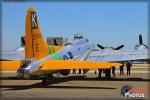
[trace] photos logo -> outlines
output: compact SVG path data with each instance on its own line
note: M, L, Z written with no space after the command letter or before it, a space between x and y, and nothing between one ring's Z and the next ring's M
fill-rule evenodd
M121 93L120 94L125 97L139 98L145 97L144 96L144 91L146 91L142 88L134 88L128 85L126 85L121 88Z

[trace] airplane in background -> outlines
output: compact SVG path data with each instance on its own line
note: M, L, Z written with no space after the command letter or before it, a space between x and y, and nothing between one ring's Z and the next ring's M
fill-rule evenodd
M21 39L21 46L20 47L15 49L16 50L11 50L0 52L1 57L0 55L0 61L6 61L19 60L23 60L24 58L24 52L25 54L24 49L24 44L25 42L22 36Z
M23 36L21 36L21 46L18 48L17 48L14 50L5 51L0 53L1 57L0 55L0 61L11 61L20 60L24 60L25 58L25 47L24 49L25 43L25 37ZM63 48L64 46L53 45L49 45L49 52L53 53Z
M33 7L30 7L27 12L26 18L25 41L25 60L21 63L20 67L17 71L17 76L20 78L24 79L28 79L33 76L44 76L42 79L42 84L46 85L48 81L49 78L54 74L59 72L62 75L66 76L70 74L70 70L73 69L97 69L95 68L104 69L109 69L113 66L119 67L121 65L120 62L143 60L145 60L150 59L148 55L149 48L145 49L142 47L144 49L139 49L137 48L140 48L140 46L145 46L145 45L141 43L142 44L136 46L137 50L131 51L120 51L120 49L124 46L122 45L117 47L117 48L109 50L103 51L95 49L98 45L97 46L89 41L88 39L84 38L78 39L71 42L66 45L61 49L53 53L49 51L49 47L47 43L44 40L41 33L40 28L38 21L36 12ZM103 49L105 49L104 46ZM110 71L106 72L109 73L109 72Z

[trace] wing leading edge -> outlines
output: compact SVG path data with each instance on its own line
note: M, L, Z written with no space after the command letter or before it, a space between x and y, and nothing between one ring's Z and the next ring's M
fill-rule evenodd
M106 62L115 62L130 61L134 61L150 59L149 52L148 50L132 51L121 51L115 50L117 51L104 52L98 51L94 51L90 53L86 59L86 61L94 61L99 62L97 61Z

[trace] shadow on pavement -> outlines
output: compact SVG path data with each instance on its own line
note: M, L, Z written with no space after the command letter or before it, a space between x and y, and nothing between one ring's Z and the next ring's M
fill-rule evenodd
M50 80L53 81L60 83L57 81L72 81L70 80L75 81L135 81L146 82L150 82L150 79L145 79L137 77L123 78L108 78L110 79L106 78L102 77L103 78L95 78L93 77L89 78L85 76L81 75L82 76L74 76L60 77L56 77L58 78L54 77L54 78ZM24 79L19 79L16 77L0 77L0 80L22 80ZM41 78L40 77L36 78L38 77L33 77L30 79L28 80L41 80Z
M36 84L28 85L4 85L0 86L0 88L8 88L10 89L6 89L2 91L13 90L24 90L36 88L58 88L61 89L59 88L68 89L115 89L117 88L109 87L94 87L80 86L50 86L52 85L48 86L42 86L41 83L34 83Z
M86 76L68 76L70 77L56 78L50 79L49 84L48 82L48 86L43 86L41 83L41 82L29 85L2 85L1 83L0 88L10 88L8 89L7 89L1 91L14 90L23 90L35 88L57 88L72 89L115 89L117 88L109 87L96 87L92 86L94 87L80 86L55 86L52 84L56 84L69 81L129 81L144 82L150 82L150 79L134 78L118 78L114 79L110 78L111 79L101 78L86 78ZM12 77L8 78L1 78L1 80L9 80L7 79L12 80L10 79L15 80L19 80L15 77ZM29 79L32 80L40 80L40 78L35 78L37 79Z

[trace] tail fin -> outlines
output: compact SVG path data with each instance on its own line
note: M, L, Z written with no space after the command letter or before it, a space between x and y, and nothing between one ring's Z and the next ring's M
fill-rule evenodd
M33 7L30 7L27 12L26 19L26 23L25 38L25 57L26 59L31 58L36 58L34 59L38 60L48 55L49 53L48 49L48 45L44 40L41 34L40 27L38 21L36 12Z

